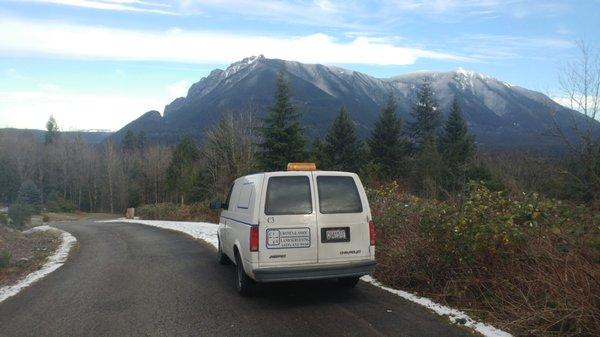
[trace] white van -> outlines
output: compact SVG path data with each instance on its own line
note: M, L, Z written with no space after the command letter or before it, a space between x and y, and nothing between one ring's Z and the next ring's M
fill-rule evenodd
M223 209L220 216L218 235L219 240L218 257L220 263L225 264L233 261L236 266L236 289L243 295L248 295L254 282L267 282L335 278L343 285L353 287L361 276L370 274L375 266L375 232L367 198L359 177L355 173L316 170L313 163L289 163L287 171L254 174L238 178L234 183L224 203L216 202L210 203L213 209Z

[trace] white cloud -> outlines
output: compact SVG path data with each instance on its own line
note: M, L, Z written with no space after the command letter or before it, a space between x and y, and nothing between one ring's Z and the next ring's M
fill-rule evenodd
M25 56L38 55L78 58L133 60L149 60L196 63L224 63L239 60L250 55L263 54L268 57L315 63L398 65L412 64L420 58L451 60L466 60L466 58L447 53L416 48L402 47L381 40L368 37L357 37L347 42L337 40L325 34L318 34L290 37L278 37L202 31L188 31L173 29L165 31L147 30L132 30L51 22L31 21L0 16L0 33L3 37L0 41L0 52Z
M52 4L70 6L79 7L102 10L118 11L139 12L170 15L176 15L175 12L162 9L157 9L156 7L164 8L169 6L165 4L134 0L20 0L23 2L31 2Z
M457 50L461 50L463 53L479 60L494 60L529 57L534 58L536 57L547 58L549 49L555 52L562 50L567 50L575 46L572 41L563 38L532 36L520 36L504 35L482 34L464 34L448 41L449 45Z
M60 89L61 87L60 85L52 83L40 83L36 86L42 90L45 91L56 91Z
M151 96L151 97L136 96L48 92L40 91L25 91L15 92L0 92L0 127L34 128L43 129L49 116L54 115L62 129L66 130L77 129L108 129L115 130L120 128L145 112L153 109L162 108L168 100L168 96L162 97Z
M193 83L192 81L188 80L182 80L171 84L167 86L167 91L170 97L185 97L189 88Z

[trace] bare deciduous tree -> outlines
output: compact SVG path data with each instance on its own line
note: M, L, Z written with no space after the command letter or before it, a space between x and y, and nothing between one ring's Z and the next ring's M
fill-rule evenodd
M254 128L255 124L252 111L249 109L238 114L228 113L223 114L220 120L214 128L207 132L203 149L203 153L205 160L205 170L207 177L207 187L209 194L214 195L223 196L234 179L247 173L251 172L255 165L255 160L254 156L255 150Z
M582 114L568 114L568 128L558 121L560 117L556 112L552 113L556 133L564 142L574 158L575 163L571 169L563 171L574 180L586 199L592 202L600 200L600 124L598 120L600 116L600 55L584 41L578 42L579 58L565 64L559 75L561 93L570 108Z

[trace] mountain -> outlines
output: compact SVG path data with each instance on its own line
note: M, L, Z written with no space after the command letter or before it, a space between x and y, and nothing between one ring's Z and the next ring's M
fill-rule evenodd
M107 139L112 133L108 131L62 131L60 135L66 139L71 140L75 139L80 136L84 142L91 143L100 143ZM2 128L0 129L0 136L16 137L20 137L30 135L39 140L43 140L45 136L46 132L45 130L31 129Z
M225 70L216 69L189 88L187 96L178 98L165 107L163 117L156 111L150 111L133 121L110 137L119 142L127 130L138 132L143 130L149 139L169 143L175 142L183 135L191 135L199 140L224 112L252 111L259 117L264 117L273 101L276 77L280 69L284 69L290 82L294 105L303 113L303 123L310 138L324 135L341 106L345 105L360 134L366 138L389 93L393 93L398 101L399 113L406 122L411 120L410 114L418 86L426 80L431 82L441 109L446 115L454 96L458 99L470 129L481 146L495 148L556 146L560 140L544 135L555 126L549 112L555 112L558 124L567 127L571 116L578 118L579 114L560 105L541 93L518 87L484 75L463 70L443 72L423 71L387 78L376 78L359 72L337 67L266 58L261 55L247 58L232 64Z

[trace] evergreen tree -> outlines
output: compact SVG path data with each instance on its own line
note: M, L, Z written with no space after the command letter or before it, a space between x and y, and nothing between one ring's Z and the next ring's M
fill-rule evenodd
M396 105L394 97L390 94L386 105L381 111L379 118L376 122L370 138L368 139L368 143L373 163L379 168L382 178L389 179L397 178L406 171L406 157L410 149L408 142L405 138L402 131L402 121L396 113Z
M18 230L22 230L26 223L30 223L31 215L35 213L32 206L30 205L18 203L14 203L9 207L8 212L8 216L11 221L10 226Z
M411 135L418 145L422 144L426 139L428 137L435 133L440 126L442 117L437 104L430 82L425 81L418 90L416 102L411 113L414 120L410 126Z
M28 205L31 209L35 211L39 211L41 206L41 193L38 187L33 181L28 180L24 181L19 190L17 199L17 203L24 205Z
M179 196L182 206L195 186L197 177L198 177L196 164L200 157L200 153L193 139L189 137L185 137L179 142L172 155L170 163L167 170L167 184L169 189L176 192Z
M424 192L428 197L436 197L441 178L442 160L437 148L436 134L441 122L441 115L430 83L426 81L422 84L417 93L417 100L411 113L413 117L414 121L411 125L411 134L416 144L417 150L414 171L414 179L413 183L418 191Z
M16 199L19 190L20 184L20 177L16 163L7 156L0 155L0 203L10 203Z
M356 172L360 169L361 158L363 158L362 151L362 142L358 139L355 128L351 120L345 107L342 107L339 112L330 129L326 138L324 150L325 150L326 162L327 169L343 171Z
M137 140L135 135L133 131L131 130L127 130L122 142L122 146L123 150L131 151L132 150L136 147Z
M258 160L260 164L265 171L284 170L288 162L305 161L308 156L305 149L305 140L303 136L303 130L299 121L300 115L292 104L290 98L290 89L282 70L278 74L276 86L275 103L270 109L268 116L263 121L263 126L258 130L262 137L262 141L259 145L258 156Z
M59 128L57 123L53 116L51 115L48 120L46 125L46 129L47 131L45 135L45 144L51 144L53 143L59 138L60 134Z
M442 168L442 159L437 148L435 133L429 133L422 142L417 153L415 171L417 190L418 190L428 197L433 198L437 197L439 189L439 183L441 179Z
M461 110L456 98L453 103L442 133L440 137L440 151L445 165L444 184L447 189L452 192L457 192L464 186L467 168L473 159L475 149L474 140L474 136L468 132L467 124L462 117Z
M328 167L327 159L325 153L325 146L319 137L316 137L313 142L311 147L310 156L310 160L316 164L317 168L322 169L327 169Z
M136 145L138 149L142 150L146 147L147 139L145 132L142 130L138 133L137 138L137 140Z

